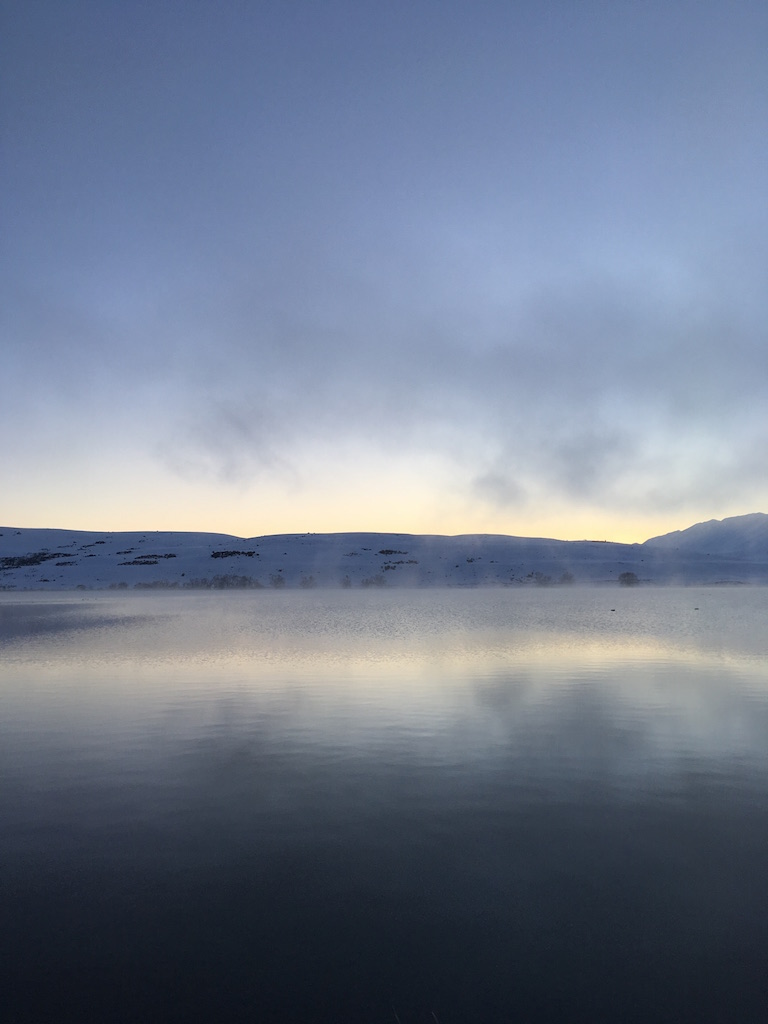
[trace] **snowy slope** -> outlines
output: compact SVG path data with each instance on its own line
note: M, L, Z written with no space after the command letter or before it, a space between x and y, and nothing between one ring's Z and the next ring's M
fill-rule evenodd
M238 538L223 534L160 532L89 533L77 531L0 528L0 590L38 589L261 586L270 587L543 585L547 583L614 583L622 572L634 572L642 582L768 582L768 554L760 541L768 516L758 514L725 521L722 535L709 523L681 532L634 545L587 541L574 542L492 535L436 536L370 533L309 534ZM719 547L700 539L719 536Z
M695 553L707 555L759 561L768 559L768 515L762 512L699 523L684 530L653 538L645 542L646 547L691 554Z

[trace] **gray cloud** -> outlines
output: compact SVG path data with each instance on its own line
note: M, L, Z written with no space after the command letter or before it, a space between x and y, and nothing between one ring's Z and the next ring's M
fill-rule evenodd
M233 303L233 329L190 361L211 367L200 380L190 379L186 442L208 463L225 449L227 465L247 474L290 458L307 438L332 441L350 432L374 446L398 445L405 453L456 438L457 461L475 465L467 471L467 486L495 501L513 501L526 490L521 479L537 476L567 497L584 498L627 492L628 481L656 474L662 482L652 495L699 494L711 472L713 445L738 465L760 419L754 415L768 396L764 332L715 299L687 293L673 302L650 283L630 289L608 279L540 293L505 310L506 322L470 333L465 319L442 314L439 292L421 297L429 316L391 308L384 273L379 290L360 299L351 273L346 279L329 279L311 280L306 288L273 304ZM685 479L679 477L680 452L688 454Z
M385 16L342 3L298 17L273 9L212 17L201 7L181 23L171 13L131 28L75 6L51 20L15 12L6 45L8 165L15 201L6 218L14 255L3 298L5 378L35 383L5 396L6 429L23 419L28 449L57 443L55 425L63 416L110 459L131 421L144 453L186 479L237 484L266 476L296 485L307 450L332 450L351 438L375 455L438 453L452 464L455 483L471 499L512 508L546 498L669 510L731 496L750 505L764 493L762 412L768 398L768 325L764 55L755 42L768 26L765 5L748 2L726 16L714 5L636 5L608 12L602 3L546 15L536 4L447 13L438 22L421 3Z

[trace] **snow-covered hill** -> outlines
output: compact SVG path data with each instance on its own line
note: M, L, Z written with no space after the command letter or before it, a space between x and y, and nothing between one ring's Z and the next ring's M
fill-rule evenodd
M754 513L745 515L700 523L683 530L652 538L645 542L645 546L671 551L762 561L768 560L768 514Z
M667 583L768 582L768 515L758 514L710 523L634 545L589 541L574 542L492 535L437 536L371 533L277 535L244 539L221 534L166 532L95 533L78 531L0 528L0 590L40 589L196 587L328 587L526 585L617 582L622 573L633 573L642 582Z

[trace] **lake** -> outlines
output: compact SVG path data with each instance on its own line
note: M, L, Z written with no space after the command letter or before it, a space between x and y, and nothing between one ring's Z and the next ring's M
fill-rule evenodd
M525 587L517 589L204 593L0 594L0 996L3 1022L284 1021L425 1024L578 1022L765 1022L768 1003L768 588Z

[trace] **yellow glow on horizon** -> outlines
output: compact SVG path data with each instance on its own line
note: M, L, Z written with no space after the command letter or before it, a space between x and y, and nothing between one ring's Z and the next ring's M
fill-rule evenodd
M99 502L60 499L5 508L3 526L50 528L92 531L167 531L221 533L243 538L276 534L366 532L448 535L469 534L492 534L572 540L591 540L633 543L686 527L705 519L740 514L738 510L701 515L627 516L620 512L592 509L527 510L503 512L457 502L455 506L429 493L400 495L400 500L379 501L376 493L336 496L303 493L298 499L267 489L224 495L216 488L202 490L175 483L171 487L151 489L149 493L125 502L120 495L103 495Z
M493 534L573 540L601 540L633 544L705 520L756 511L728 506L651 514L627 513L626 509L566 504L557 496L543 496L535 504L502 510L467 494L465 482L454 480L455 470L447 461L433 457L376 459L347 451L334 460L319 457L306 463L294 476L266 477L258 481L217 480L205 475L187 478L172 474L155 462L125 458L109 466L83 464L76 475L68 466L52 467L43 479L30 477L5 498L0 514L3 527L51 528L96 531L184 531L228 534L242 538L275 534L357 532L432 534Z

